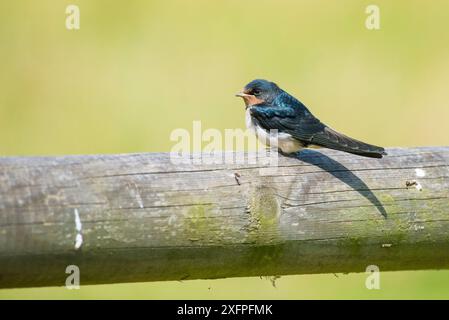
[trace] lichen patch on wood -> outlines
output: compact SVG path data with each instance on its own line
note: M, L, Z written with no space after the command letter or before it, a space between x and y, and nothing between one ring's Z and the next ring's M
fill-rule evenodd
M248 206L246 211L248 224L245 227L247 234L248 241L253 242L259 245L265 245L275 243L280 241L279 228L280 210L281 210L279 202L272 189L268 185L260 184L255 184L251 187Z

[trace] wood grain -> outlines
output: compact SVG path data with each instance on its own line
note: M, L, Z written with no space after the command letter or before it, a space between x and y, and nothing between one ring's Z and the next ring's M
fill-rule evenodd
M142 154L45 157L0 157L0 287L63 286L67 275L64 271L68 265L78 265L81 272L81 285L88 284L251 276L345 272L364 272L368 265L376 265L382 270L449 269L449 147L388 149L389 155L382 159L370 159L331 150L305 150L296 158L279 157L279 166L252 164L172 164L169 154Z

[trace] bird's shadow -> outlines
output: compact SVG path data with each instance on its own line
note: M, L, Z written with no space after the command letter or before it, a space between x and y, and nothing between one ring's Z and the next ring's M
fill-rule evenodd
M296 154L289 155L289 157L295 158L312 165L316 166L329 173L356 191L372 203L383 216L387 219L387 213L381 202L379 200L366 184L349 169L340 163L322 153L308 149Z

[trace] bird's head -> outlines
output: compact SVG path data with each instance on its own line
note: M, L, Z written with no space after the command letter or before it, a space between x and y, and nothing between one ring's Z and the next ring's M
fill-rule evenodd
M265 103L270 104L282 90L273 82L261 79L256 79L247 84L242 91L236 94L237 97L241 97L244 101L247 108L248 107L256 104Z

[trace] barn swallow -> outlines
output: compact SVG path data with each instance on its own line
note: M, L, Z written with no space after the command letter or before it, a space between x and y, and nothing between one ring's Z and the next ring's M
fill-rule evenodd
M290 154L295 153L306 147L323 147L372 158L382 158L386 153L384 148L362 142L349 137L334 130L324 124L312 114L304 104L280 88L274 83L266 80L256 79L247 84L242 91L235 95L244 99L246 107L246 124L249 129L253 130L261 142L267 145L275 147L283 154Z

